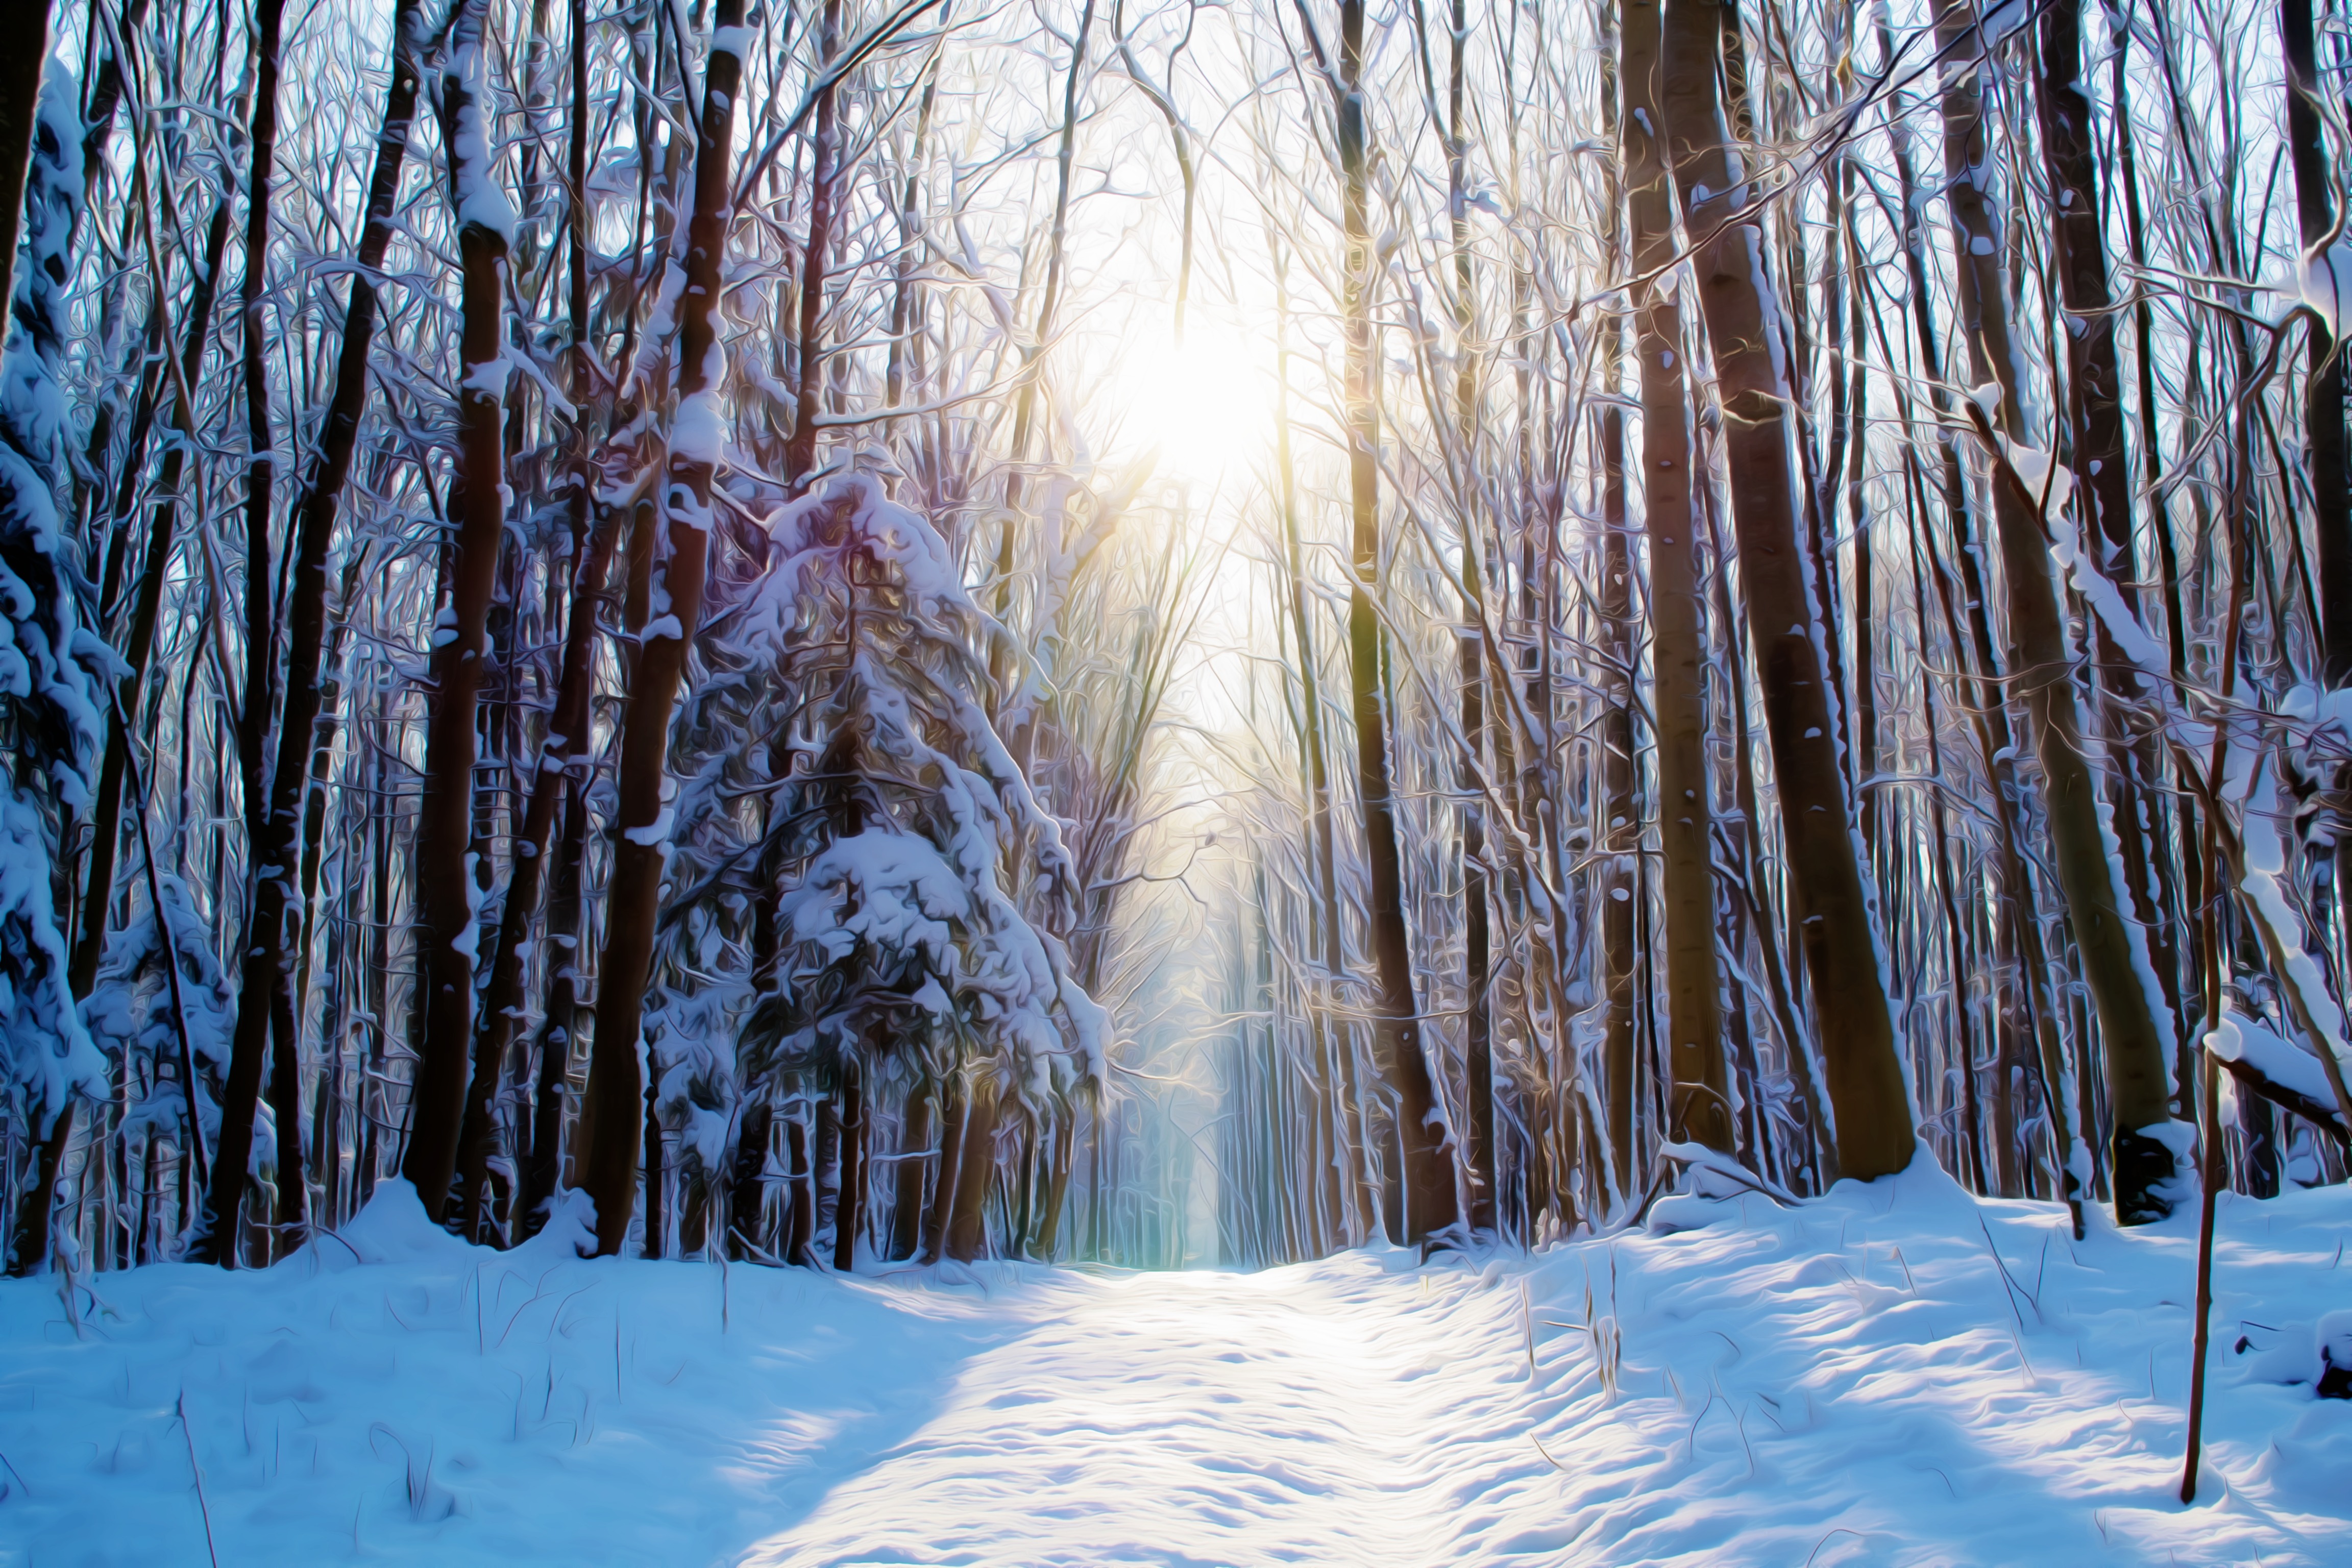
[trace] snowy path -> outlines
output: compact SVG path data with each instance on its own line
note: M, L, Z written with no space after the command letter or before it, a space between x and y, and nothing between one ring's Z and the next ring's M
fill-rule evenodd
M1136 1276L999 1266L831 1279L794 1270L575 1260L554 1235L505 1256L467 1249L385 1203L315 1253L258 1276L168 1267L103 1278L68 1310L54 1279L0 1285L0 1563L589 1563L1320 1564L2347 1563L2352 1552L2352 1404L2312 1397L2314 1321L2352 1304L2352 1190L2224 1205L2208 1490L2195 1510L2176 1504L2194 1235L2184 1224L2074 1243L2047 1205L1971 1202L1930 1171L1784 1212L1753 1199L1695 1215L1706 1227L1415 1268L1407 1254L1367 1251L1272 1273Z
M1528 1441L1522 1301L1517 1288L1442 1274L1384 1276L1376 1259L1291 1274L1133 1276L1076 1292L1066 1313L964 1368L953 1401L919 1437L835 1492L803 1523L760 1547L752 1562L802 1566L856 1560L923 1561L966 1540L991 1561L1220 1564L1294 1562L1423 1564L1457 1561L1458 1539L1512 1463L1529 1478L1546 1468Z

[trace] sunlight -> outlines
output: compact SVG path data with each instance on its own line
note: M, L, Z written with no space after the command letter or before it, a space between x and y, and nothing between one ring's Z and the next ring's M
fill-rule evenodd
M1148 331L1141 342L1123 342L1110 351L1118 356L1108 367L1113 394L1125 413L1129 444L1137 451L1158 448L1160 472L1172 478L1206 481L1240 479L1246 468L1272 447L1273 427L1267 369L1255 345L1229 324L1194 317L1181 347L1157 331Z

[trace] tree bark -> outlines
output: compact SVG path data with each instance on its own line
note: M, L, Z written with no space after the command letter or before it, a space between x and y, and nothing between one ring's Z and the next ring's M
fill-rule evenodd
M453 1186L470 1055L478 933L473 867L478 712L485 668L492 653L486 629L505 521L504 454L501 435L506 375L503 301L513 211L496 186L485 65L486 0L467 0L455 20L441 101L462 268L457 459L452 499L457 514L446 575L447 601L437 609L432 638L425 763L417 828L416 891L425 1030L412 1089L411 1131L402 1172L436 1223L446 1214Z
M1796 521L1787 412L1792 392L1780 361L1779 303L1766 268L1767 242L1755 215L1744 213L1752 190L1733 166L1718 87L1720 7L1711 0L1667 0L1663 26L1662 87L1675 177L1718 383L1742 588L1757 652L1788 848L1791 910L1810 976L1843 1174L1865 1180L1904 1170L1915 1151L1914 1117L1898 1058L1869 893L1863 874L1825 679L1822 637Z
M1348 619L1352 709L1357 731L1359 791L1369 859L1369 901L1376 986L1376 1026L1383 1068L1394 1096L1404 1206L1399 1240L1415 1244L1461 1224L1464 1216L1451 1131L1440 1107L1422 1037L1403 897L1402 856L1393 795L1381 668L1381 634L1372 599L1381 578L1377 460L1379 369L1370 309L1379 273L1369 226L1370 150L1362 78L1365 13L1362 0L1342 0L1339 73L1334 84L1343 182L1345 390L1353 563Z
M1647 279L1634 295L1643 417L1642 467L1649 560L1662 894L1664 898L1671 1089L1667 1134L1730 1153L1735 1142L1722 1042L1712 862L1711 801L1706 767L1706 647L1683 354L1685 340L1678 296L1664 275L1675 251L1666 151L1660 135L1664 37L1660 0L1626 0L1622 26L1626 114L1621 126L1634 277Z
M2304 413L2312 490L2312 527L2316 544L2324 679L2331 687L2352 681L2352 473L2347 467L2344 362L2331 331L2315 321L2307 331L2309 373ZM2300 240L2306 249L2319 245L2336 227L2331 163L2320 106L2311 0L2279 0L2279 26L2286 79L2287 151L2294 180Z
M275 623L271 574L270 513L274 475L262 300L269 240L282 0L260 0L255 9L255 90L248 129L251 160L247 181L245 272L240 295L244 391L247 417L247 658L238 743L253 889L230 1066L222 1107L221 1157L214 1165L203 1235L192 1252L205 1260L233 1265L258 1095L272 1034L280 1035L268 1067L278 1174L276 1221L280 1227L302 1222L306 1178L301 1152L299 1075L285 982L285 924L297 866L290 825L280 854L262 759L273 707ZM298 795L308 755L306 722L300 759L290 765Z
M898 1157L893 1163L891 1227L888 1258L898 1262L915 1258L920 1247L925 1194L923 1171L928 1161L932 1103L938 1090L919 1085L908 1094L903 1111Z
M985 1211L995 1167L995 1135L1000 1113L995 1090L978 1072L969 1093L959 1165L946 1237L946 1256L965 1264L979 1258L987 1249Z
M823 384L823 312L839 152L835 87L828 84L820 90L816 105L809 221L803 259L795 423L785 450L783 476L788 484L799 485L814 468L819 404ZM821 75L829 69L839 50L841 0L826 0L822 15L816 68Z
M836 1272L848 1273L854 1270L856 1238L865 1208L865 1138L866 1117L862 1070L855 1060L845 1063L840 1094L839 1139L839 1173L835 1221L835 1230L833 1266Z
M638 1115L643 1086L637 1051L669 825L664 800L668 735L673 706L700 618L721 418L719 383L724 356L716 341L715 320L729 222L734 108L741 79L745 0L718 0L696 155L694 205L688 235L676 385L678 397L661 513L668 547L660 594L667 614L648 624L623 731L614 858L585 1115L588 1121L586 1188L596 1204L599 1254L616 1255L627 1235L635 1198Z
M2038 496L2002 456L1995 472L1993 515L2008 593L2011 668L2018 676L2042 772L2053 855L2103 1040L2113 1131L2114 1187L2118 1223L2131 1225L2165 1217L2171 1206L2160 1189L2174 1176L2171 1151L2147 1131L2169 1122L2168 1047L2134 952L2135 939L2105 848L2097 784L2084 752L2064 616ZM1990 161L1977 71L1969 64L1981 47L1970 8L1955 3L1937 17L1937 40L1948 61L1942 109L1960 323L1978 384L1997 384L2001 398L1986 419L2006 442L2024 445L2025 372L2008 317L1998 223L1979 182Z

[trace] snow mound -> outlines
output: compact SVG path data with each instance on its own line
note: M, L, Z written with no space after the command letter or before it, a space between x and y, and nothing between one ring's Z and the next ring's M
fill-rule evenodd
M304 1249L332 1268L337 1254L345 1254L344 1262L374 1265L459 1264L472 1258L477 1250L429 1219L412 1184L404 1179L394 1178L378 1183L368 1203L339 1230L308 1244Z

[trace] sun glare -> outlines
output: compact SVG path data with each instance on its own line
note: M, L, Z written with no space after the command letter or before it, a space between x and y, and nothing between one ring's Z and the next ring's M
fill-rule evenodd
M1128 445L1139 451L1157 447L1162 473L1202 479L1232 479L1272 445L1272 417L1264 369L1247 339L1223 323L1195 321L1180 348L1170 336L1150 333L1152 341L1126 347L1113 370L1116 395L1125 405Z

